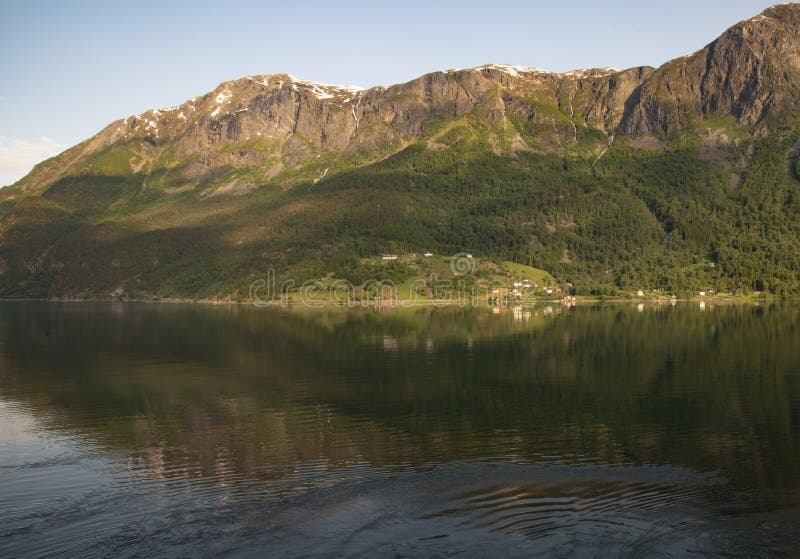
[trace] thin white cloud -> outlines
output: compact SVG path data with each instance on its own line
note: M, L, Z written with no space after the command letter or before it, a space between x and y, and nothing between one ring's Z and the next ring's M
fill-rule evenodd
M59 153L68 147L44 136L36 140L30 140L0 136L0 186L12 184L27 174L33 166L42 161Z

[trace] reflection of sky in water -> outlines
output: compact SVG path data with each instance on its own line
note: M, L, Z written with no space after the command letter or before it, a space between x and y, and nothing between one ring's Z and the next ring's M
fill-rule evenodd
M11 458L8 450L12 448L19 449L26 447L34 447L36 443L40 442L40 436L36 431L36 420L34 416L21 410L19 406L0 400L0 450L6 452L0 452L0 460L4 461Z

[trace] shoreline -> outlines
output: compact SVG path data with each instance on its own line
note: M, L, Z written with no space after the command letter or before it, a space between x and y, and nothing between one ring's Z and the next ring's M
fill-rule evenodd
M655 304L659 305L683 303L746 304L761 304L765 302L785 302L797 300L797 297L743 296L724 297L662 298L589 298L535 299L497 304L492 304L483 300L455 300L451 299L429 300L412 299L404 300L355 301L339 302L327 300L293 301L274 300L263 302L204 299L174 298L144 299L128 298L124 299L108 298L0 298L0 304L7 302L87 303L187 304L221 306L250 306L258 308L277 307L281 308L302 307L311 309L332 307L339 308L373 308L476 307L497 308L530 307L548 304L552 305L573 306L591 304Z

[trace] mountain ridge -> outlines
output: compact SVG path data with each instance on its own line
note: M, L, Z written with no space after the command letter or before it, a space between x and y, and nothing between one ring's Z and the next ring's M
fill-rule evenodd
M176 119L182 118L187 126L191 118L214 122L229 121L232 111L226 110L234 91L241 95L248 84L262 84L270 92L276 85L279 92L285 85L296 93L326 104L350 105L353 118L352 127L358 122L357 111L363 116L364 110L354 105L362 98L409 88L420 82L435 82L445 75L463 79L465 73L484 73L491 80L508 87L511 80L558 82L558 90L577 80L583 88L587 79L594 85L614 87L602 82L617 75L630 86L622 89L622 97L613 100L610 105L624 105L624 111L610 119L595 119L591 123L606 134L653 135L671 134L686 126L679 112L684 106L693 114L731 113L748 125L758 125L769 116L770 104L791 103L793 112L800 110L800 90L792 90L781 99L749 98L742 82L755 79L750 75L742 76L739 84L731 84L740 91L725 91L717 95L710 81L723 81L714 65L714 55L728 63L726 75L734 73L735 57L730 57L731 45L741 48L760 26L772 30L776 25L800 32L799 3L787 3L774 6L751 18L735 24L714 41L694 53L669 61L658 68L646 66L625 69L603 68L578 69L560 73L529 67L504 64L486 64L470 68L435 71L400 84L362 88L356 86L324 84L296 78L285 73L248 76L220 83L214 90L173 107L156 108L112 122L95 135L77 145L101 150L138 132L146 142L159 139L163 127L181 128ZM693 66L700 79L681 84L684 90L673 94L671 84L686 80L676 79L676 73L687 72L686 66ZM356 131L343 124L333 133L321 134L317 142L324 150L331 136L349 137ZM14 184L25 190L41 182L34 180L41 171L34 168L33 172ZM795 43L789 54L795 79L800 68L800 47ZM296 147L289 152L290 165L303 158ZM228 123L227 140L236 141L235 126ZM750 48L750 53L755 60L763 59L763 53ZM250 111L246 103L240 102L236 111ZM600 106L600 111L618 111L619 107ZM664 105L674 108L678 118L672 118ZM659 100L662 87L671 93ZM343 149L341 142L334 142L331 149ZM45 181L59 173L44 173ZM70 167L72 163L56 166L59 170ZM277 133L267 127L261 134ZM294 133L302 124L296 123L291 127ZM199 98L201 105L199 112L195 104ZM590 118L583 118L584 124L590 125ZM175 119L167 118L174 111ZM259 132L253 131L246 139Z

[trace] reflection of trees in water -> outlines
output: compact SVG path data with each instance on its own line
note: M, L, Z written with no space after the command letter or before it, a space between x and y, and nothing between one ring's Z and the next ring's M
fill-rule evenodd
M41 410L55 428L73 428L107 446L130 449L130 460L155 475L176 476L234 473L272 478L284 477L314 460L328 468L364 461L380 465L511 455L537 460L554 459L675 464L706 470L722 468L741 480L769 486L797 487L800 375L798 312L788 307L719 307L703 313L684 305L639 311L630 305L581 307L548 317L543 313L520 322L509 309L496 317L489 309L298 310L152 305L117 306L16 304L0 308L2 393Z

